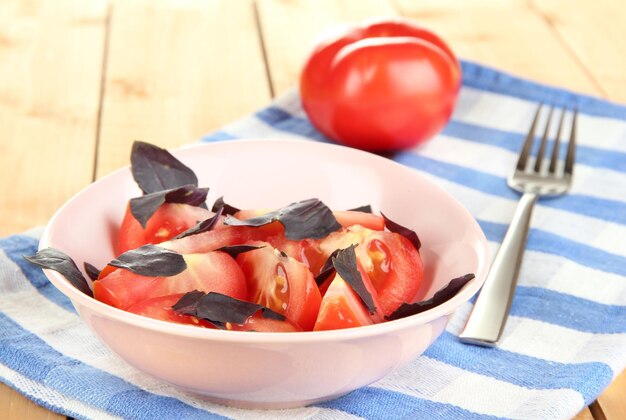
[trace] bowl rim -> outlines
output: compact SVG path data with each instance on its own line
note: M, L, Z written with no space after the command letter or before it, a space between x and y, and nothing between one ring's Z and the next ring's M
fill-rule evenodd
M48 269L43 270L50 282L69 299L80 314L80 308L85 307L101 316L136 327L186 338L238 343L273 343L288 344L333 341L337 340L346 341L387 334L428 323L440 317L449 315L474 296L483 285L489 268L488 259L489 251L486 237L476 220L466 208L448 192L414 169L375 154L341 145L311 141L299 138L246 138L187 145L169 151L174 155L193 149L204 149L223 144L268 142L276 145L286 143L305 143L313 147L336 149L346 149L355 154L367 155L371 158L384 160L389 165L396 166L408 176L417 178L433 187L448 200L451 205L468 219L480 242L483 258L475 277L453 297L440 305L418 314L395 320L376 324L345 329L321 331L283 332L250 332L200 328L194 326L167 322L135 314L110 306L83 293L73 286L58 272ZM56 221L70 204L86 191L101 183L107 182L109 178L120 176L121 172L130 172L130 165L126 165L87 185L65 202L53 215L43 231L39 243L39 251L50 246L52 231Z

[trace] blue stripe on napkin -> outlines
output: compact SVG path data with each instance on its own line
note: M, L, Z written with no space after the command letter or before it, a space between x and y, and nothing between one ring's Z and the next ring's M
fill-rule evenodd
M496 147L518 154L525 139L525 134L515 133L453 120L449 122L443 131L442 134L460 139ZM584 145L578 145L576 159L578 164L607 169L626 173L626 153L615 151ZM551 150L554 142L550 140L547 144L547 150ZM566 148L566 143L561 143L562 148ZM565 135L562 139L566 139Z
M424 413L429 413L429 418L436 419L496 419L500 417L481 415L458 407L451 404L430 401L417 398L412 398L400 393L379 388L367 387L357 390L341 398L323 403L317 406L335 409L368 419L375 419L386 420L391 418L404 419L415 419L423 417Z

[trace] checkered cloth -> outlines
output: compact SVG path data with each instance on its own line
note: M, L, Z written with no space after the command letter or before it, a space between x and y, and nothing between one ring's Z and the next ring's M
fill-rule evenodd
M526 81L475 64L463 62L464 82L453 118L440 135L418 148L389 157L422 173L461 201L480 223L495 255L520 196L506 187L505 178L513 166L538 102L579 109L577 166L572 192L561 198L540 200L536 207L520 277L509 320L498 349L463 345L456 339L473 305L470 301L456 313L443 335L417 360L379 381L335 400L305 408L276 411L249 411L210 404L136 371L102 346L78 317L70 302L48 282L41 270L23 261L22 255L36 253L40 230L0 239L0 380L46 408L77 418L239 418L243 419L362 418L570 418L595 399L626 366L626 107ZM309 124L296 93L292 91L262 110L203 138L202 142L252 137L303 137L315 141L328 141Z

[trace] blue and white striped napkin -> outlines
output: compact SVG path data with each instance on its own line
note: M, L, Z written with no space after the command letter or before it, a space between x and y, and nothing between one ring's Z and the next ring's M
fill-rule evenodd
M454 195L478 219L495 253L511 218L519 196L506 187L505 178L512 167L538 102L579 109L577 169L572 193L562 198L540 200L536 209L511 316L499 348L492 349L463 345L456 338L472 307L470 302L458 311L446 331L422 357L380 381L334 401L299 409L276 411L248 411L209 404L140 373L104 348L81 322L68 300L49 283L40 270L23 262L21 255L36 252L38 231L0 239L0 379L41 405L76 418L240 418L244 419L357 418L477 418L488 417L519 418L569 418L591 403L626 366L626 107L525 81L475 64L463 63L464 83L454 117L442 134L418 149L395 154L392 159L420 171ZM295 92L291 92L263 110L204 138L203 142L248 137L304 137L316 141L328 141L309 125Z

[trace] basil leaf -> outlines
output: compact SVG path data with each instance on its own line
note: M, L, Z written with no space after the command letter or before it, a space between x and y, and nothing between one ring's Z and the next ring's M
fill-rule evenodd
M369 213L369 214L373 213L371 205L367 204L369 205L365 205L350 209L347 211L354 211L358 212Z
M166 277L175 275L180 273L186 269L187 265L182 255L164 248L149 244L126 252L114 259L108 264L116 267L126 269L136 274L151 277Z
M264 246L246 245L242 245L224 246L214 250L219 251L226 253L232 257L232 258L236 258L239 254L259 249L264 248Z
M177 303L171 308L180 313L193 316L210 322L219 328L224 329L226 323L231 323L241 325L251 316L261 310L261 317L283 321L287 318L284 316L264 306L233 298L226 295L214 292L205 293L194 291L183 295Z
M213 205L212 210L213 212L217 212L221 208L224 215L233 215L240 211L241 210L228 204L224 202L224 200L223 196L222 196L217 199Z
M93 265L87 262L84 262L84 267L85 271L90 279L94 281L97 280L100 274L101 270L98 269Z
M258 227L266 225L273 222L278 221L284 226L286 238L292 240L300 240L309 238L316 239L320 239L327 236L331 233L341 229L341 225L337 221L331 210L320 200L314 198L290 204L278 210L270 212L260 216L244 220L240 220L230 215L226 217L224 223L233 226L247 226Z
M315 278L316 283L318 287L322 285L327 279L333 275L336 271L332 261L335 256L342 250L338 249L332 252L321 269Z
M362 279L361 274L358 270L355 249L355 245L351 245L351 246L338 252L336 258L335 256L332 260L333 265L339 276L349 284L367 308L372 315L376 310L372 296L365 286Z
M389 231L400 234L406 238L414 245L415 249L419 251L421 246L421 242L416 232L397 223L393 221L388 218L381 212L382 217L383 217L385 222L385 226Z
M140 141L135 141L132 147L131 156L131 170L133 177L145 195L147 194L171 189L187 185L199 186L197 177L193 171L182 163L166 150L154 145Z
M210 218L205 220L198 223L194 226L176 236L172 239L181 239L190 236L202 233L213 230L213 229L219 220L222 214L223 208L221 208Z
M42 268L54 270L62 275L76 288L87 295L93 298L93 293L89 286L87 281L74 262L68 255L54 248L47 248L37 252L35 255L29 256L23 256L24 259Z

